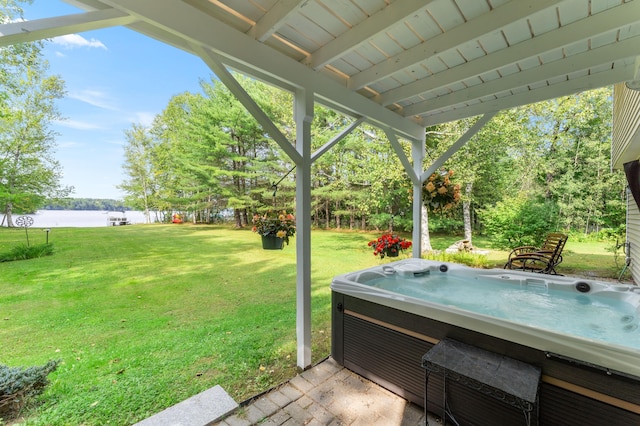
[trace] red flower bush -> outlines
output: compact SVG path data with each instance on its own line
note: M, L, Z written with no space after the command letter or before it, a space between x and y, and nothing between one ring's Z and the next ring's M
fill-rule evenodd
M373 247L373 254L377 256L378 254L383 259L385 256L396 257L400 251L410 248L412 246L412 242L393 234L387 233L379 237L378 239L370 241L368 244L369 247Z

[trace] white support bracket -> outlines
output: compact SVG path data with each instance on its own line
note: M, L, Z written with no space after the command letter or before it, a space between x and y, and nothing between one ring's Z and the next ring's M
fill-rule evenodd
M223 83L242 104L276 142L297 166L302 160L301 155L282 133L272 121L237 81L213 52L200 46L193 44L192 48Z
M459 138L447 151L435 160L427 170L423 172L420 178L421 183L424 183L429 177L432 174L440 167L455 153L460 149L487 123L499 112L497 111L489 113L486 113L471 126L464 135Z
M349 134L356 128L365 120L363 116L353 122L346 128L316 151L311 157L311 161L312 163L320 157L330 149L337 143Z
M414 184L420 184L419 176L414 169L414 167L410 161L407 157L402 147L395 134L391 130L387 128L383 128L383 129L395 152L402 164L406 172L411 180Z

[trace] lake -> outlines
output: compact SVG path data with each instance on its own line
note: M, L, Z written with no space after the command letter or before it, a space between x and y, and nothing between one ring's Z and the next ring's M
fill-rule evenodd
M132 224L145 224L145 219L143 211L128 211L122 212L106 211L102 210L98 211L94 210L39 210L35 214L25 215L33 218L35 223L30 227L39 228L68 227L99 227L110 226L109 217L125 217L128 222ZM18 217L23 216L14 214L12 218L15 225ZM152 212L150 220L154 220L154 215ZM0 222L4 216L0 215ZM5 222L2 226L6 226Z

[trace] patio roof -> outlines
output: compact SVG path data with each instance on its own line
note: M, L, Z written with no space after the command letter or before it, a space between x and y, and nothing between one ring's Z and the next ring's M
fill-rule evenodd
M227 66L292 91L299 87L312 88L316 101L341 111L393 129L410 139L418 138L426 126L491 112L639 78L640 1L609 0L305 0L64 0L86 11L80 14L0 26L0 45L113 26L121 25L187 51L200 54L203 48Z
M625 81L640 80L640 0L63 0L85 11L77 14L0 25L0 47L13 44L115 26L123 26L199 56L248 109L296 165L297 260L296 297L297 308L298 366L305 368L310 365L311 305L311 248L310 244L311 164L343 136L364 121L382 128L413 182L413 256L420 256L422 183L434 169L472 137L497 111ZM228 72L230 68L293 92L296 127L295 145L280 132ZM481 114L485 115L455 145L425 171L421 169L424 156L425 127ZM350 127L316 152L311 153L311 123L314 101L356 118ZM407 138L412 144L411 161L406 155L397 137Z

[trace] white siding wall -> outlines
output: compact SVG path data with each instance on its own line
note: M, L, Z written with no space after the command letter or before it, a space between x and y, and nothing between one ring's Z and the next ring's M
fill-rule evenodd
M612 168L622 170L624 163L635 160L640 158L640 91L633 91L626 88L624 83L614 85L612 147L611 156ZM635 283L640 283L640 212L630 192L627 190L627 241L630 245L630 251L631 263L629 267Z
M629 268L631 272L634 283L640 283L640 212L630 192L627 189L627 242L629 243L630 247L631 262Z
M626 88L623 82L614 86L613 107L613 120L611 158L613 169L622 169L624 163L640 158L640 91L633 91Z

